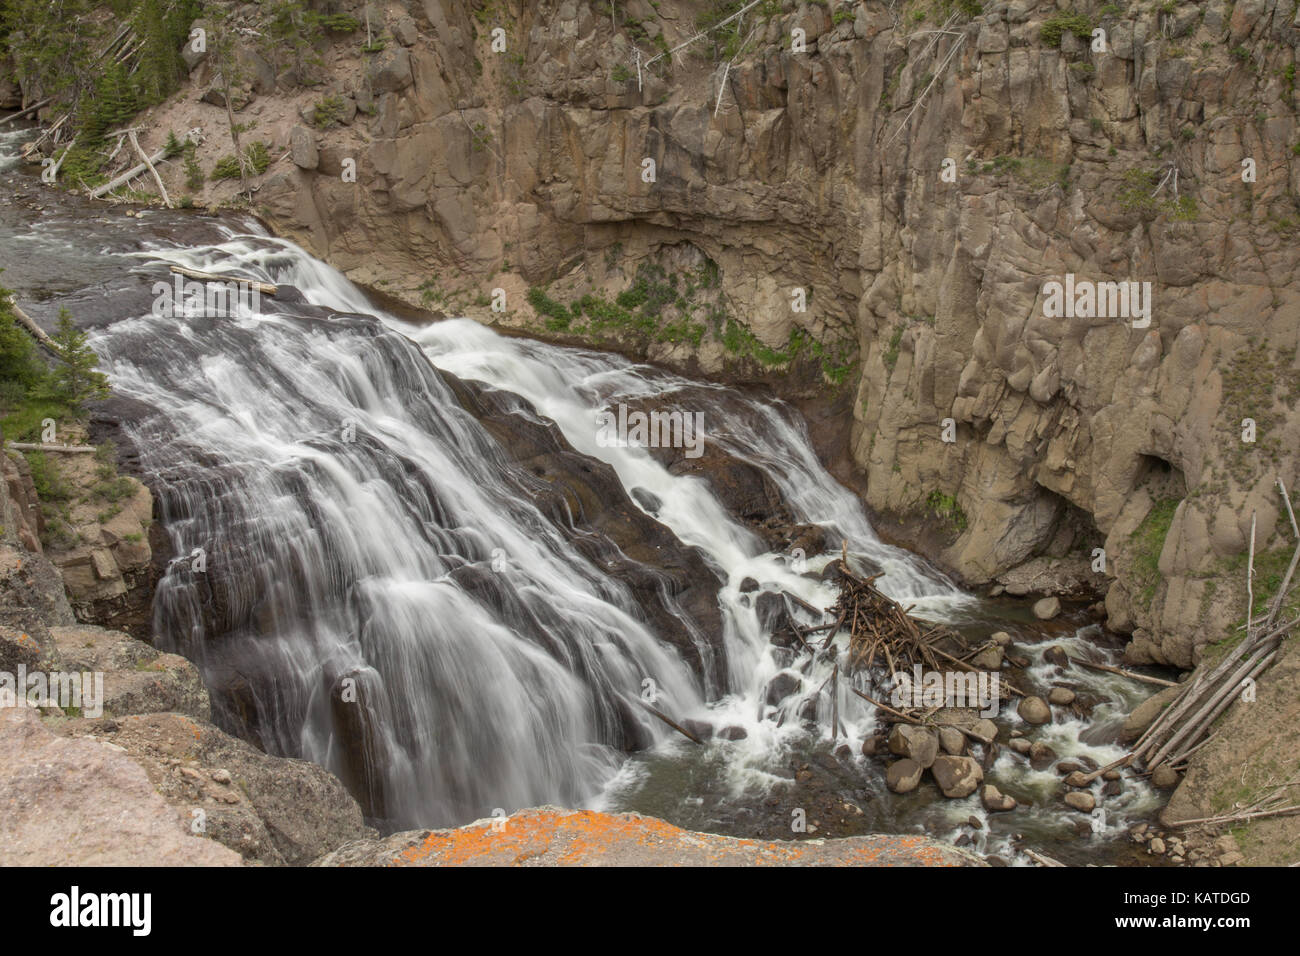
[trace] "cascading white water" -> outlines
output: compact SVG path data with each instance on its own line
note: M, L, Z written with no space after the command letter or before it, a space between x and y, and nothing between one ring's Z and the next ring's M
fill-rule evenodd
M688 671L638 619L629 595L576 551L508 481L510 468L498 446L459 405L416 349L374 323L339 317L327 323L264 314L234 318L138 318L117 323L93 340L117 389L164 412L136 436L146 468L160 476L167 526L179 558L159 585L155 602L159 641L171 640L227 687L246 676L258 735L271 750L300 754L348 776L338 734L341 680L355 679L365 715L344 718L366 736L373 802L396 825L445 824L544 802L576 803L599 786L615 768L625 721L646 722L622 699L650 673L673 708L696 706L701 693ZM204 596L217 595L216 621L198 607ZM196 547L206 570L193 571Z
M416 327L384 314L340 274L282 239L231 233L223 243L197 248L153 244L142 257L293 285L313 304L337 311L327 320L274 314L275 300L263 299L261 316L160 319L149 314L115 324L92 339L117 389L161 410L135 435L145 468L158 477L177 560L157 590L157 632L203 665L209 681L226 689L222 717L277 752L300 754L365 785L375 814L395 826L449 824L528 804L600 802L624 759L619 747L638 734L671 751L680 740L629 703L653 676L659 707L675 716L742 728L745 738L722 746L720 773L738 794L766 775L807 726L779 718L829 677L829 660L794 662L770 644L745 578L823 608L834 600L833 589L765 545L726 509L703 479L672 474L644 448L610 446L597 440L596 413L620 402L686 406L703 414L705 444L757 467L775 481L798 521L822 526L866 562L886 571L880 587L930 619L960 622L976 601L915 556L879 541L855 497L833 480L818 461L800 418L781 402L739 395L613 356L502 336L465 319ZM702 553L716 571L727 670L722 698L712 700L676 654L640 619L634 598L584 556L520 492L503 451L458 402L429 365L519 396L555 424L574 450L608 464L637 504ZM839 717L850 740L874 731L875 717L858 698L836 686ZM1109 753L1087 743L1084 724L1068 721L1053 727L1061 755ZM782 670L798 678L798 689L773 703L765 691ZM350 710L338 702L340 684L355 679L362 700ZM204 548L209 570L195 573L186 556ZM805 570L816 573L831 557L810 556ZM953 802L937 812L940 823L965 803ZM378 314L382 325L350 313Z

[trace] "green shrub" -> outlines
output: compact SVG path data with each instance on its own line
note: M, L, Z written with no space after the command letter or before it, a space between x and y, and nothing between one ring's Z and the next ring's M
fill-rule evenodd
M927 495L926 506L931 514L948 524L951 529L957 532L961 532L965 530L968 524L968 519L961 507L954 497L936 490Z
M1072 10L1057 14L1046 21L1040 31L1040 36L1044 43L1053 47L1060 47L1063 37L1067 32L1072 33L1078 38L1087 40L1092 38L1093 22L1090 17L1085 14Z

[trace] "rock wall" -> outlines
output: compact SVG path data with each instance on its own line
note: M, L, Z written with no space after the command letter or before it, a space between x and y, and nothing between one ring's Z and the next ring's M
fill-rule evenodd
M617 9L573 0L489 4L415 0L368 7L384 49L363 55L356 35L322 45L324 84L309 90L259 67L240 98L245 116L281 156L257 182L256 206L272 225L359 280L411 304L565 340L588 341L729 381L768 382L789 396L835 403L850 391L853 422L844 451L884 529L897 519L943 528L913 541L973 585L994 581L1036 555L1089 563L1113 629L1132 634L1131 660L1189 666L1243 616L1242 599L1222 579L1241 564L1255 514L1257 549L1273 561L1288 539L1275 481L1297 484L1300 293L1295 276L1300 176L1294 75L1300 12L1277 0L1129 5L1082 2L1067 10L1050 0L969 3L760 3L731 35L727 26L673 56L650 60L740 4L631 0ZM1150 282L1150 319L1052 317L1043 284L1070 276L1090 282ZM212 65L192 56L194 86L146 119L157 131L205 126L204 163L223 153L224 109L211 104ZM651 309L616 297L644 278L671 283L677 299ZM204 187L205 201L230 199L236 184ZM1244 418L1254 421L1254 442L1242 442Z

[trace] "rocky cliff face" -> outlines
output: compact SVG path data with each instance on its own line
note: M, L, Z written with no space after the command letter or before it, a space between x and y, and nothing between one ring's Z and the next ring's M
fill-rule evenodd
M259 179L256 203L273 226L361 280L410 303L561 339L591 342L732 381L768 381L792 397L851 398L853 425L843 449L881 522L940 513L947 530L930 552L973 585L992 581L1037 555L1086 563L1114 629L1133 634L1130 658L1189 666L1242 617L1243 607L1219 579L1241 564L1255 514L1257 551L1276 564L1290 534L1274 482L1297 475L1300 294L1294 274L1300 179L1294 74L1300 12L1277 0L1146 5L1081 2L1067 11L1049 0L984 3L763 3L672 56L661 55L745 4L668 0L614 5L562 2L466 4L415 0L367 8L383 50L362 54L357 34L322 45L325 85L306 91L248 54L242 113L283 156ZM1054 314L1045 282L1149 283L1149 316ZM205 126L204 158L224 153L224 109L210 104L213 67L193 56L192 88L151 117L158 130ZM219 200L235 185L204 189Z

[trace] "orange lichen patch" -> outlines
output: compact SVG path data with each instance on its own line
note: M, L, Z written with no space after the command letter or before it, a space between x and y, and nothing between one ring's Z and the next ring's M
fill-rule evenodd
M662 820L630 814L608 814L590 811L563 811L548 808L522 811L505 820L481 821L458 829L427 832L415 843L390 858L390 865L627 865L754 866L825 865L850 866L950 866L976 862L971 858L922 836L870 836L836 840L793 842L738 839L683 830Z

